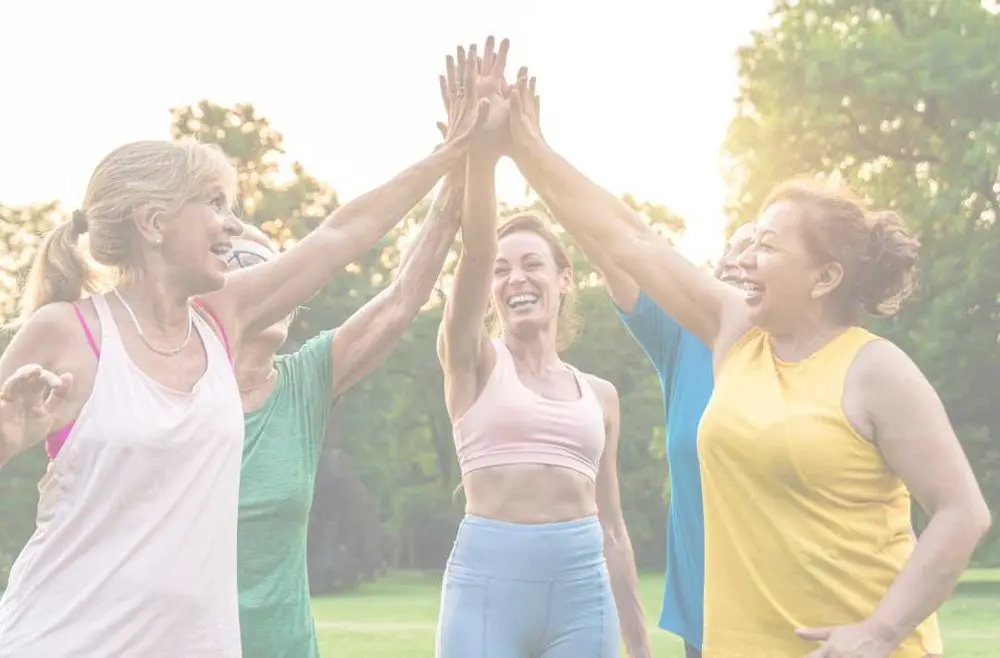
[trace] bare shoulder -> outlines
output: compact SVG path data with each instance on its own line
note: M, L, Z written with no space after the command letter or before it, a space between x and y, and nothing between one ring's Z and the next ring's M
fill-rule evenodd
M610 409L617 410L619 399L617 388L610 382L595 375L581 372L587 382L598 397L606 411Z
M915 383L924 380L924 376L914 362L905 351L889 340L878 337L862 347L858 352L848 371L848 383L863 388L867 392L875 393L878 389L887 384L891 384L896 386Z
M36 363L49 369L58 370L60 366L73 360L73 354L82 349L89 349L83 330L73 304L66 302L54 302L41 307L21 326L17 330L3 355L1 371L5 377L22 365ZM92 304L80 302L80 307L92 334L97 335L96 318Z

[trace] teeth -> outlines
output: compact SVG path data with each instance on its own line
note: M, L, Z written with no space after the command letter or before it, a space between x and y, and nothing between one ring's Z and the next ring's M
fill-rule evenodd
M514 308L523 305L537 302L539 296L529 293L520 294L512 296L507 299L507 303L509 307Z

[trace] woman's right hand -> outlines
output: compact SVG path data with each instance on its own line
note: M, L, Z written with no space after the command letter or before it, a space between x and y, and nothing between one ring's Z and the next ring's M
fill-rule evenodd
M19 368L0 386L0 465L6 461L7 456L18 452L21 446L29 445L46 436L54 429L58 413L73 382L72 374L58 375L34 363Z
M510 133L513 151L544 142L540 126L540 99L535 90L536 79L529 76L527 67L523 67L519 70L516 82L509 90L510 102Z
M488 98L481 97L477 83L477 46L472 44L467 54L463 47L459 46L455 57L447 56L446 75L439 78L442 96L448 115L448 124L444 127L445 139L443 146L466 149L474 135L482 133L488 121L491 107Z

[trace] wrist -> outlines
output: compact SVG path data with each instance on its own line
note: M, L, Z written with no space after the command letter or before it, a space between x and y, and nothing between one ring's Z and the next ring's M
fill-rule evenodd
M864 622L874 636L880 641L889 646L895 647L902 643L909 631L908 629L903 628L900 624L883 618L876 609L876 612Z

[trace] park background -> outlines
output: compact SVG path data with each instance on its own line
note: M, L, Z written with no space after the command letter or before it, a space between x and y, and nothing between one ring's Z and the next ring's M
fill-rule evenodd
M922 239L920 292L898 317L872 326L909 352L937 388L996 516L1000 508L1000 115L1000 22L995 5L977 0L748 0L723 9L715 2L673 10L654 22L642 2L616 2L613 15L564 3L508 3L494 10L443 0L391 9L377 2L364 11L353 5L341 16L294 2L178 3L175 11L142 20L129 5L106 2L68 7L55 20L51 1L0 10L9 32L0 43L7 99L0 106L7 144L0 166L0 320L13 319L19 286L44 231L69 215L99 157L125 139L193 137L222 146L240 170L242 216L288 246L346 199L383 181L432 147L441 112L434 77L453 42L478 40L490 32L511 37L513 68L527 62L539 77L547 139L601 183L616 191L696 262L709 262L721 249L726 228L751 218L771 185L799 173L839 177L878 204L899 210ZM387 363L336 404L323 456L310 529L310 577L324 655L408 658L431 655L440 577L463 507L452 495L459 478L433 343L455 256L451 257L438 290ZM659 384L644 357L621 327L595 273L574 249L584 333L565 353L566 360L613 382L621 393L623 423L620 462L623 502L651 621L659 613L669 489ZM993 528L942 618L950 658L1000 656L1000 530ZM364 258L330 283L297 319L287 349L346 318L392 279L400 257L429 206L429 198ZM46 462L40 446L0 472L0 590L10 564L33 529L37 484ZM538 204L509 162L500 167L504 212ZM676 640L654 630L656 656L680 656ZM159 85L171 90L160 108L148 107ZM112 40L110 17L131 25ZM41 46L42 27L53 31Z

